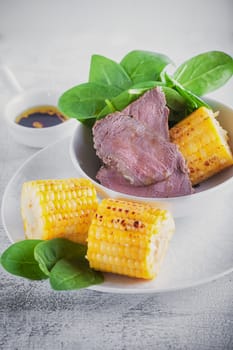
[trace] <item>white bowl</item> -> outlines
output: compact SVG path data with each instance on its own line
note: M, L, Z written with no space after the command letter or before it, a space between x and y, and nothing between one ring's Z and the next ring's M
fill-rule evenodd
M44 128L31 128L20 125L15 122L16 117L29 108L36 106L45 105L50 105L57 106L57 102L60 95L59 91L52 90L46 89L31 89L29 90L23 90L13 97L7 104L5 108L5 118L11 135L17 142L31 147L40 148L47 146L47 145L71 134L74 130L75 126L77 122L75 119L70 119L62 123L57 125Z
M148 202L171 211L174 217L179 217L196 214L204 211L207 207L209 208L216 203L217 200L223 200L225 191L226 191L233 186L233 166L212 177L201 184L195 190L195 194L178 197L166 198L146 198L133 196L111 190L99 184L95 178L97 172L100 166L100 162L95 153L92 140L91 130L79 123L71 139L69 151L71 159L80 177L81 176L91 179L95 185L100 198L106 197L121 198L138 201ZM223 128L228 131L231 147L233 150L233 110L222 104L212 100L206 101L212 106L215 111L220 111L218 119Z

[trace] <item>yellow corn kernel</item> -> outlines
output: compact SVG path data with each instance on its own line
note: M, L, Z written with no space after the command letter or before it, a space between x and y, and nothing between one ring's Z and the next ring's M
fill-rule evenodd
M32 239L51 239L57 237L63 237L79 243L86 243L88 229L92 218L97 208L98 203L96 191L91 181L84 179L72 178L68 179L38 180L26 182L23 184L21 196L21 213L24 225L25 237Z
M193 185L197 184L207 179L213 175L230 166L233 164L233 158L231 150L228 144L228 138L227 133L220 125L216 118L216 114L205 107L201 107L192 113L187 117L170 129L170 135L171 141L177 144L187 163L190 178Z
M150 279L154 278L157 274L166 251L168 243L171 238L175 228L174 220L168 211L159 209L146 204L113 199L103 199L99 205L88 232L88 243L87 258L91 267L99 271L116 273L139 278Z

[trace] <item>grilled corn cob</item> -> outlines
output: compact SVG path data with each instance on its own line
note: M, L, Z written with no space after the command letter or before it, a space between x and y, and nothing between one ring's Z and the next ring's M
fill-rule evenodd
M25 237L33 239L51 239L57 237L61 237L69 239L79 243L86 243L88 229L92 218L98 206L96 191L94 187L90 181L86 179L82 179L70 178L72 179L38 180L23 183L21 198L21 213L24 225Z
M187 117L170 129L170 133L171 141L177 144L187 163L189 169L189 173L192 184L193 185L197 184L203 181L227 167L233 165L233 158L231 150L228 144L228 138L227 133L220 125L216 118L216 113L204 107L201 107Z
M113 199L104 199L99 205L88 232L88 243L87 258L92 268L105 272L110 272L139 278L150 279L154 278L157 274L166 251L168 243L174 231L175 226L171 215L168 211L155 208L146 204Z

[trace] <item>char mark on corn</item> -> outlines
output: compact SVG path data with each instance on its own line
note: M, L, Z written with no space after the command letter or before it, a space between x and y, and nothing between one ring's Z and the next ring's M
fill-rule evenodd
M93 218L88 234L88 243L87 258L92 268L105 272L109 272L126 275L132 277L151 279L155 277L159 270L169 242L174 231L175 226L171 215L168 211L159 209L146 204L112 199L104 199L99 205L96 213Z
M233 165L233 159L232 152L228 143L228 137L227 133L220 125L216 117L218 116L213 111L208 109L205 107L201 107L170 129L170 133L171 141L178 145L179 149L186 160L192 185L198 184L224 169L232 165Z

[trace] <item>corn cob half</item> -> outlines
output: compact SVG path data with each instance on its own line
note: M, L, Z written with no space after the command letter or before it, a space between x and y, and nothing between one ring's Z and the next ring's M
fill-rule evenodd
M92 218L98 206L96 191L91 181L86 179L70 178L71 179L40 180L30 181L23 184L21 196L21 213L24 225L25 237L33 239L51 239L57 237L61 237L69 239L79 243L86 243L88 229Z
M88 234L88 243L87 258L91 267L97 270L105 272L110 272L139 278L150 279L154 278L157 274L166 251L170 239L175 229L175 225L171 215L168 211L155 208L146 204L113 199L103 199L99 205L96 213L93 218Z
M193 186L207 179L213 175L230 166L233 164L233 158L231 150L228 144L228 138L227 133L220 125L216 118L216 113L204 107L201 107L187 117L170 129L170 133L171 141L177 144L187 163L190 174L189 175Z

